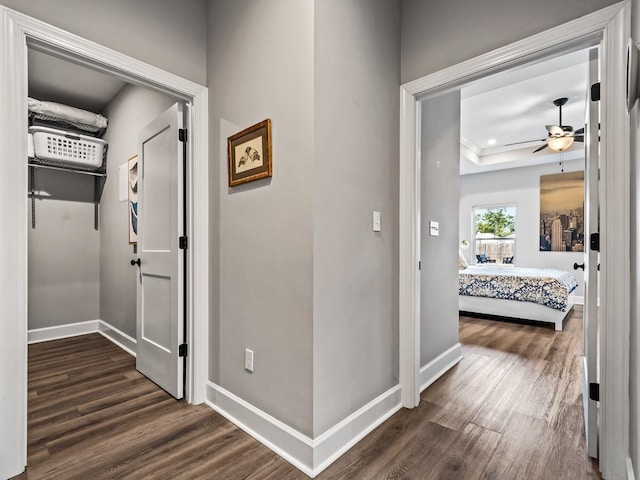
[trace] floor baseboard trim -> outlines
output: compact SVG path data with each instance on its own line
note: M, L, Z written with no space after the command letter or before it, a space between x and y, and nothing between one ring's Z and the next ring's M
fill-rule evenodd
M627 457L626 460L627 480L635 480L635 475L633 465L633 463L630 457Z
M263 444L311 478L315 477L359 441L401 408L400 385L394 386L313 440L289 426L216 384L208 381L205 403L254 438Z
M206 388L205 403L228 420L310 477L314 478L313 465L313 441L307 436L292 428L220 386L209 381Z
M584 297L582 296L574 296L574 304L579 305L584 305Z
M424 391L427 388L451 368L457 364L462 358L461 343L457 343L421 368L419 377L420 385L420 392Z
M99 320L99 324L98 333L112 342L130 354L135 357L137 349L136 350L137 343L136 339L130 336L117 328L102 320Z
M38 343L48 341L66 338L98 332L100 320L96 319L97 320L92 320L43 328L28 330L28 344Z
M98 333L132 355L136 356L136 340L125 333L100 319L86 321L36 329L28 330L28 344L38 343L89 334Z
M399 384L383 393L318 437L314 441L314 476L322 472L368 434L402 408L401 401L401 388Z

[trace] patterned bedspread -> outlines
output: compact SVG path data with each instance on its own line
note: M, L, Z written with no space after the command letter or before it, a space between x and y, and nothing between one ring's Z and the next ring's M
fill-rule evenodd
M568 303L568 296L578 285L576 278L566 271L554 269L514 268L484 266L470 266L466 269L459 271L459 294L462 295L505 299L537 303L558 310L564 310Z

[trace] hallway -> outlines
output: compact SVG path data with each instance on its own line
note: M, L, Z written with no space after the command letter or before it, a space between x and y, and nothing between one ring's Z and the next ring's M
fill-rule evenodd
M581 311L578 306L560 333L549 327L461 317L460 332L464 360L423 393L420 406L412 410L401 410L317 477L321 479L532 479L597 479L601 477L585 453L580 387ZM98 334L37 344L29 346L29 470L16 479L139 479L146 478L288 480L308 478L206 406L193 407L174 400L135 370L135 359Z

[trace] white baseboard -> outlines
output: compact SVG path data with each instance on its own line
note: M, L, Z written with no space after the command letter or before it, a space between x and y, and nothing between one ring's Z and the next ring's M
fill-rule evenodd
M584 297L582 296L574 296L574 304L579 305L584 305Z
M98 333L117 345L130 354L135 357L136 355L136 350L137 342L135 338L133 338L120 330L104 321L100 320Z
M97 332L99 327L100 320L99 319L74 323L49 327L34 329L28 331L28 343L30 344L83 335Z
M66 338L94 333L99 333L106 338L130 354L136 356L136 340L115 327L99 319L56 326L28 330L28 343L30 344Z
M447 371L459 362L462 358L461 344L457 343L451 347L434 359L425 365L420 370L419 381L421 386L420 388L420 392L424 391L427 388L439 378Z
M257 440L272 450L311 478L315 477L366 435L401 408L399 386L393 387L321 435L313 439L301 433L214 383L208 381L205 403Z
M627 457L626 460L627 480L635 480L635 476L632 461L630 457Z

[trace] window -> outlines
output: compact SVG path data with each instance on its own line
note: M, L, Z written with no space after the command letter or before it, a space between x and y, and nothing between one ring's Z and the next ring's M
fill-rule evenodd
M473 214L475 229L475 257L478 264L486 263L513 264L515 257L515 223L516 209L515 205L504 205L506 206L474 207Z

